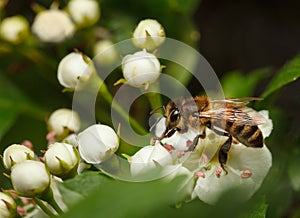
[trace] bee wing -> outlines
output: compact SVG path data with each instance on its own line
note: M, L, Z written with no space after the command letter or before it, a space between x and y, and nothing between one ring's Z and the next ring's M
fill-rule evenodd
M243 98L233 98L217 99L209 101L213 104L215 103L218 104L232 104L236 106L238 106L247 105L250 101L254 101L263 100L263 98L255 97L247 97Z
M212 100L211 103L211 107L212 108L207 111L203 112L201 112L199 116L204 118L208 118L218 120L223 120L237 123L241 125L258 125L266 122L264 117L254 110L250 108L245 106L249 101L258 100L263 100L260 98L237 98L235 99L230 99Z

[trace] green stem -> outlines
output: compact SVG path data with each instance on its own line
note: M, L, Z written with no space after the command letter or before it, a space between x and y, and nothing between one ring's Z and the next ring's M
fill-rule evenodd
M39 207L49 216L52 217L50 216L55 216L49 208L45 205L43 201L36 197L34 197L34 200Z
M97 84L101 83L101 87L99 91L98 91L106 102L110 104L112 108L118 112L125 120L129 120L130 117L130 121L130 122L134 129L140 133L141 134L147 134L148 132L133 118L128 115L120 105L116 102L115 101L113 105L112 103L113 101L113 97L109 91L105 83L98 77L96 78L99 78L94 80L97 81Z
M48 190L46 190L40 198L50 204L55 211L59 214L63 214L64 212L59 206L55 200L54 198L52 189L49 186ZM36 198L34 199L36 199L40 201L41 201L40 199Z
M151 109L154 110L162 106L163 105L162 102L161 95L159 94L160 92L159 84L157 83L153 83L151 86L151 91L150 89L151 93L150 91L146 96L147 97L149 102L151 106Z

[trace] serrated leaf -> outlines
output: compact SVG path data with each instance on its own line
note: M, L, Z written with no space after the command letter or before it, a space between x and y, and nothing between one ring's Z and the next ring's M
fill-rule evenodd
M294 59L290 61L285 65L279 71L272 80L265 91L264 92L262 96L264 98L268 96L277 90L290 83L297 80L300 76L300 55L299 55L294 58Z
M249 97L253 96L255 88L261 80L267 77L270 73L270 69L268 68L261 68L263 69L258 69L249 73L249 74L245 75L240 72L236 71L230 72L226 74L225 75L222 79L221 81L224 93L227 98L248 97Z

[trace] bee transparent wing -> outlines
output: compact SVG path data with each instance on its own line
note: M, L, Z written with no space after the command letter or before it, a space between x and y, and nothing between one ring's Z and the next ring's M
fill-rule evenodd
M245 106L249 101L258 100L263 100L260 98L238 98L234 99L230 99L212 100L211 103L211 108L207 111L203 112L198 116L205 118L209 118L213 120L221 120L238 123L242 125L257 125L261 124L265 122L265 118L257 112L254 110L250 108Z

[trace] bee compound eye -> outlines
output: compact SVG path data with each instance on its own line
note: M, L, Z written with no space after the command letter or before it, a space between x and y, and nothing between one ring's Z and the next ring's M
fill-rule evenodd
M176 122L180 117L180 113L178 109L177 108L173 110L170 115L170 121L172 122Z

